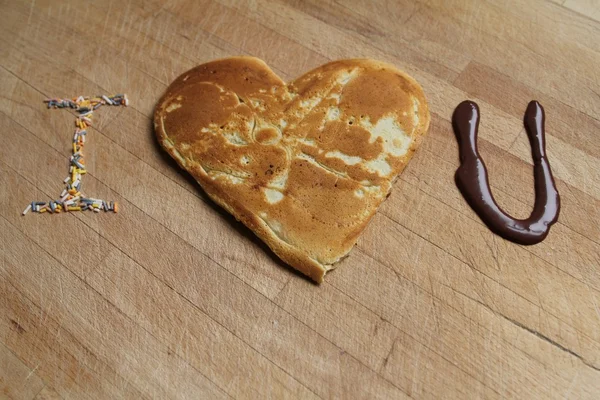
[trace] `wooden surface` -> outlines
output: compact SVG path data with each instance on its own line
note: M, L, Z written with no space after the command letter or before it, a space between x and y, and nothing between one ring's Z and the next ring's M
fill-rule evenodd
M0 397L21 399L90 398L524 398L600 398L600 5L597 0L433 1L289 1L269 0L151 1L9 1L0 2L0 250ZM149 121L159 96L178 74L202 62L241 53L261 57L286 80L332 59L367 56L393 63L413 75L424 86L433 116L428 137L349 257L318 287L280 264L252 234L207 201L196 185L157 148ZM507 242L489 232L462 199L452 180L459 158L449 119L454 107L464 99L476 99L482 110L480 147L489 170L495 196L508 211L524 218L534 203L530 149L521 123L525 106L534 97L546 107L549 155L564 206L559 220L544 243L527 248ZM68 156L73 114L44 108L44 97L126 92L132 101L129 108L100 109L86 147L89 173L83 179L87 194L121 202L120 214L19 215L30 200L54 198L60 191Z

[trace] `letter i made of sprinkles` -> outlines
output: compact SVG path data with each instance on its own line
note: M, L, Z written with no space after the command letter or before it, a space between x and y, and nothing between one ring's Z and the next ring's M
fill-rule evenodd
M72 141L72 154L70 158L69 174L64 180L65 187L58 199L47 202L39 201L32 201L21 214L25 215L30 211L38 213L56 213L87 210L95 212L110 211L117 213L119 209L117 202L109 202L99 199L86 197L82 191L82 179L86 172L83 150L86 140L88 126L92 125L93 112L104 105L119 106L128 106L129 102L126 94L119 94L112 96L101 95L93 98L80 96L72 99L45 99L48 109L66 108L72 109L78 114L75 123L75 129Z

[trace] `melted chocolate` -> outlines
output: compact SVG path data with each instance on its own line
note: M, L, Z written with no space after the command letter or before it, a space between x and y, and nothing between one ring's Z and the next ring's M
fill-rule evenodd
M478 105L470 101L464 101L457 106L453 116L453 127L459 145L460 159L461 164L455 175L456 184L469 204L487 226L495 233L510 241L525 245L531 245L541 242L547 235L551 225L557 221L560 208L560 200L545 151L545 139L544 126L545 116L543 107L536 101L531 101L528 106L524 118L524 123L531 146L534 165L535 195L535 201L534 208L529 218L522 220L514 219L503 211L495 201L490 189L486 167L478 152L477 139L480 115Z

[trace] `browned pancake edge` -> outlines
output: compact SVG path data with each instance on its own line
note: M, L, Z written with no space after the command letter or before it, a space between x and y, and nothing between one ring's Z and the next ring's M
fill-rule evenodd
M200 65L178 77L161 97L154 114L154 126L159 143L177 162L197 180L209 197L249 228L285 262L320 283L327 271L348 253L391 189L393 182L412 157L428 129L430 118L428 107L423 91L415 80L390 64L366 59L340 60L323 65L286 84L261 60L253 57L232 57Z

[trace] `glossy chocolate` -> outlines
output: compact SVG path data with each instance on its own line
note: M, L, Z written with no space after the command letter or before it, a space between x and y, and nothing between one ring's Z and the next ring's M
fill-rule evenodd
M535 201L534 208L529 218L521 220L512 218L501 209L496 202L490 190L487 171L484 163L479 154L477 146L477 139L480 114L478 105L471 101L464 101L456 107L453 116L453 127L459 145L460 159L461 164L455 175L456 184L469 204L482 220L492 231L506 239L524 245L531 245L541 242L547 235L551 225L557 221L560 209L560 200L545 151L545 138L544 127L545 115L543 107L536 101L531 101L528 106L524 118L524 123L531 146L534 165L535 195Z

